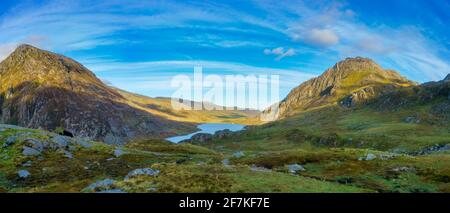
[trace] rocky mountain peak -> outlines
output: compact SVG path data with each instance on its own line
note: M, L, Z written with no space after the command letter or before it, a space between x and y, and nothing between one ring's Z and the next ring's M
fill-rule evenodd
M62 72L60 74L73 72L86 75L94 76L94 74L82 65L74 60L64 56L40 49L30 45L26 44L22 44L17 47L2 63L3 66L22 68L23 69L17 69L14 71L23 72L27 72L34 75L39 74L45 75L52 74L58 74L54 71ZM0 74L2 71L0 69Z
M8 56L5 60L0 63L0 92L13 88L30 89L40 86L51 87L69 90L75 92L80 92L94 94L97 96L107 96L110 98L120 98L120 95L110 89L97 78L95 74L79 63L72 59L64 56L37 48L26 44L24 44L17 47L15 51Z
M449 74L442 80L446 81L450 81L450 74Z
M76 136L81 136L116 144L122 144L133 138L150 136L157 137L171 135L179 129L190 129L191 125L170 121L137 108L119 93L106 85L101 81L89 70L79 63L67 57L47 51L28 45L21 45L0 64L0 123L7 123L26 127L50 130L61 128Z
M341 68L348 67L360 66L362 67L366 66L367 67L374 67L381 68L380 65L379 65L371 59L357 56L358 57L349 57L343 60L336 63L335 66L336 68L341 67ZM343 70L345 69L340 69Z
M293 89L283 101L279 103L279 111L281 118L285 117L291 114L317 107L323 106L335 103L350 107L380 94L398 87L415 85L415 83L403 77L395 71L383 69L380 65L368 58L358 57L353 58L348 58L335 64L335 65L328 69L321 75L305 82Z

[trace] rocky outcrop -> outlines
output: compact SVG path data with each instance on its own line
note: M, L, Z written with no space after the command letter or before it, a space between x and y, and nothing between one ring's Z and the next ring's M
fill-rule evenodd
M295 174L300 171L306 171L306 170L302 165L298 164L289 164L288 166L287 164L288 170L289 172L293 174Z
M215 132L214 134L204 133L198 133L194 135L189 139L184 140L179 143L203 143L214 140L218 140L225 139L231 137L236 133L228 129L223 129L225 130L220 130Z
M128 173L128 175L123 179L126 180L127 180L134 177L139 176L155 176L159 174L161 172L158 170L154 170L150 168L142 168L140 169L136 169Z
M189 131L195 128L192 124L171 121L134 107L121 94L107 86L85 67L72 59L27 45L21 45L7 58L0 65L0 122L12 124L30 128L53 130L61 128L69 135L81 136L103 141L110 144L123 144L133 138L146 137L163 137L175 134L180 131Z
M450 74L449 74L442 80L445 81L450 81Z
M106 190L110 190L116 182L115 180L109 179L104 179L91 184L83 190L86 191L95 191Z
M442 81L424 83L420 85L403 88L381 95L374 99L372 99L368 105L372 108L381 111L399 111L405 108L409 107L429 105L429 107L426 112L418 112L407 116L404 120L407 123L415 123L447 126L450 122L450 81L440 80Z
M290 115L306 110L331 104L339 104L345 107L354 107L360 104L366 103L368 100L381 94L387 93L401 87L415 85L415 83L401 76L397 72L390 70L386 70L370 59L358 57L354 58L348 58L338 63L324 72L321 76L314 78L303 83L299 86L291 91L285 99L278 104L279 118L284 118ZM270 114L272 110L277 108L264 110L263 114Z

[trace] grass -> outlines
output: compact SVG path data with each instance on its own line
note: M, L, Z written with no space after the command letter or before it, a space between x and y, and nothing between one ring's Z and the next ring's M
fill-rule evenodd
M346 109L335 106L325 107L301 113L288 119L253 127L225 138L199 144L175 144L156 139L136 140L123 147L117 147L95 142L91 148L77 147L73 159L65 158L60 152L45 152L39 157L26 157L21 155L22 141L26 136L48 141L48 134L38 130L5 130L0 133L0 147L10 135L29 134L18 138L14 145L0 149L0 191L7 192L79 192L92 183L109 177L117 181L113 187L128 192L154 192L158 193L177 192L327 192L450 192L450 152L437 152L422 156L413 156L406 154L437 144L448 144L450 137L448 126L439 124L429 112L432 103L416 107L412 107L398 111L381 111L368 107L361 109ZM127 180L123 179L129 172L138 168L153 168L161 171L158 176L140 176ZM295 163L301 164L306 170L291 175L286 166ZM19 179L16 172L21 169L27 169L32 175L26 179ZM407 123L404 119L410 115L420 118L420 122ZM121 157L114 157L113 151L119 148L125 152ZM376 159L368 161L364 160L368 153L376 155ZM253 166L264 167L270 171L252 171ZM237 158L232 155L241 150L245 156ZM22 163L32 160L32 167L23 167ZM229 159L231 165L225 166L220 162L224 159ZM381 156L393 156L382 160Z
M371 190L352 186L344 185L327 181L323 181L306 177L293 175L279 172L255 172L247 170L240 170L240 171L232 174L233 178L240 183L240 187L238 188L238 192L263 193L293 192L310 193L312 192L317 193L344 193L367 192L374 192Z
M119 182L115 187L128 192L157 192L161 193L168 192L188 193L205 192L258 192L262 193L275 192L370 192L371 190L324 181L277 172L259 172L251 171L248 167L242 166L231 168L226 168L219 164L191 164L187 165L165 164L158 164L151 167L162 171L160 174L154 177L138 177L128 180Z

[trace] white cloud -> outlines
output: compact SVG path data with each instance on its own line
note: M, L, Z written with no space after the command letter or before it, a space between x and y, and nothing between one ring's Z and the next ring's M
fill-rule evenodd
M271 54L279 55L284 54L284 48L283 47L279 47L277 48L276 48L271 51L273 53Z
M41 4L31 6L23 5L2 15L0 21L0 60L8 55L18 43L28 42L32 36L46 38L34 44L42 48L63 53L72 50L88 49L103 45L132 42L111 37L122 30L137 29L173 28L225 30L230 32L246 33L253 36L254 40L245 40L240 37L232 39L218 38L209 42L208 37L200 37L190 41L201 44L227 48L249 46L255 47L289 45L293 48L280 50L266 49L262 52L267 55L274 55L275 60L301 53L318 51L317 46L321 47L317 55L332 62L347 57L359 55L373 58L390 68L398 69L408 76L420 81L437 80L444 77L449 71L450 63L447 59L450 51L446 46L424 36L424 30L417 26L390 26L377 23L368 24L358 15L358 11L350 10L345 4L334 1L314 1L311 6L302 1L281 2L274 0L253 1L254 6L264 13L248 13L225 3L165 1L131 1L126 4L120 1L92 2L78 1L49 0ZM267 45L266 40L259 40L260 36L267 35L285 37L286 39L275 40ZM191 22L205 22L210 24L196 25ZM289 41L295 41L288 45Z
M263 52L266 55L276 55L278 56L274 59L276 60L280 60L285 57L292 56L296 55L295 54L295 50L291 48L285 51L283 47L276 47L278 48L270 49L264 49Z
M161 61L135 62L123 62L100 59L88 59L86 60L80 60L84 65L95 72L101 79L109 82L113 85L126 90L150 96L170 96L175 89L168 87L173 77L179 74L191 76L196 65L202 67L204 75L215 74L223 77L226 75L256 75L254 76L264 75L268 76L273 75L279 75L280 83L280 97L285 97L292 88L297 86L302 82L316 76L296 69L281 69L259 66L255 66L233 62L219 61L195 60L189 60L185 61L181 60Z
M425 37L425 31L430 29L410 25L390 26L384 23L373 23L367 24L356 11L348 9L345 4L334 1L318 2L312 6L306 5L304 1L294 1L289 4L281 4L271 0L254 2L271 16L265 25L270 25L272 29L279 29L278 32L283 33L301 46L303 43L323 48L321 55L336 60L357 56L371 57L386 67L396 69L408 77L420 82L443 79L450 71L450 62L447 60L450 50L435 40Z
M326 47L334 45L338 43L339 42L339 38L337 34L332 30L328 29L319 29L315 28L308 31L303 38L305 42L315 45L323 47ZM301 36L300 39L302 39Z

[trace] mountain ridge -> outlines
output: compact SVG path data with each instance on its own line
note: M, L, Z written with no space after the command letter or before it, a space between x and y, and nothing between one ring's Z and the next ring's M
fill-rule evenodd
M279 118L284 118L300 111L303 111L332 104L339 104L346 107L353 107L364 102L373 97L395 90L396 88L405 87L416 85L416 83L409 80L397 73L396 71L384 69L372 60L367 58L357 57L353 58L348 58L335 64L335 65L327 69L324 73L317 77L304 82L290 92L285 99L278 103ZM267 114L271 113L271 108L262 112Z
M122 144L134 138L145 137L163 137L183 132L191 131L195 128L193 124L172 121L130 106L122 95L116 91L111 89L97 78L92 72L79 63L67 57L27 45L21 45L13 53L0 63L0 85L1 122L15 124L26 127L53 130L60 127L76 135L104 141L111 144Z

